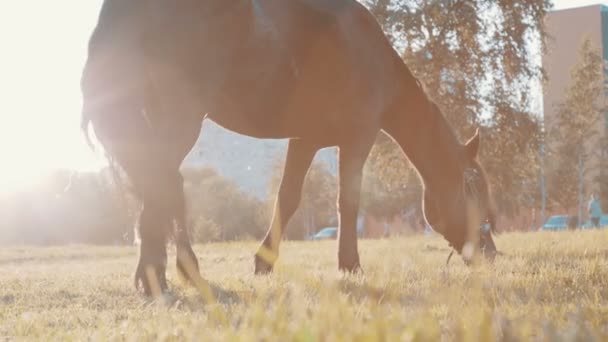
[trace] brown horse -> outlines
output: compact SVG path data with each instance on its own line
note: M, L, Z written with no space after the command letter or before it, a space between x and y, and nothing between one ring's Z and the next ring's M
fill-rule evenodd
M83 73L83 130L92 124L96 135L108 154L126 173L143 204L139 225L141 244L135 280L147 295L166 288L166 242L175 233L178 271L192 281L200 279L197 260L191 246L185 218L183 181L178 169L199 135L202 121L208 118L230 130L258 138L288 138L289 142L285 168L269 230L255 257L255 273L270 272L277 257L284 228L299 204L303 181L316 151L327 146L339 146L339 233L338 264L340 270L353 271L360 267L355 226L360 198L362 167L379 131L389 134L417 169L425 185L424 208L426 219L460 253L468 241L481 241L482 248L495 252L490 233L479 235L481 223L494 218L486 177L476 158L479 147L479 136L475 135L467 144L460 144L437 106L428 98L420 84L394 50L373 16L355 0L105 0L89 46L89 57Z

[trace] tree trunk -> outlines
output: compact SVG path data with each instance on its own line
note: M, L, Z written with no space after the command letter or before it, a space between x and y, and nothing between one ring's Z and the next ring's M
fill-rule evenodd
M578 227L582 226L583 205L584 197L583 188L584 182L583 157L581 152L579 155L579 158L578 169L579 173L578 202Z

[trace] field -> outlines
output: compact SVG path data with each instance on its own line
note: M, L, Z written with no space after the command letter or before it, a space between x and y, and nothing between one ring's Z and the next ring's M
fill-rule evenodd
M445 262L450 251L442 238L421 236L388 240L361 240L360 249L364 274L348 277L336 271L336 241L283 243L281 258L274 275L257 277L252 274L252 256L256 243L228 243L197 246L202 272L212 285L215 303L209 304L193 289L183 285L177 280L172 252L168 274L173 292L162 300L148 301L133 290L131 274L136 260L136 247L5 247L0 250L0 340L186 340L277 341L474 340L608 340L608 231L553 233L516 233L499 235L495 240L501 253L494 265L465 266L459 257L454 257L447 268Z

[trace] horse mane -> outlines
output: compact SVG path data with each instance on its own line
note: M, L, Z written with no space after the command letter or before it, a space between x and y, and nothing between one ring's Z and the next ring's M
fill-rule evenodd
M437 129L433 131L438 134L437 138L443 140L443 137L450 137L449 145L462 146L454 130L449 123L443 112L435 100L430 95L422 81L414 75L408 66L400 60L401 64L405 69L406 78L412 80L421 98L426 104L428 107L427 115L431 116L431 121Z
M93 151L95 151L95 146L92 141L90 134L89 128L91 121L91 119L89 115L83 110L82 114L81 115L81 119L80 128L82 133L89 148Z

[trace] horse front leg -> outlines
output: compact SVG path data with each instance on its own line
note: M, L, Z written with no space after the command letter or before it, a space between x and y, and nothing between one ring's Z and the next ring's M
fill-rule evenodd
M339 181L340 189L338 197L339 226L338 247L338 262L339 270L349 272L355 272L360 271L360 263L358 251L357 234L357 220L360 198L363 168L365 162L373 144L373 138L364 143L365 139L362 139L353 144L340 145L339 160Z
M186 211L186 206L182 175L177 170L173 180L175 184L173 185L174 193L174 198L172 201L174 204L175 238L176 252L176 268L179 277L196 287L203 279L200 274L198 259L192 247L191 241L190 230L187 224Z
M145 163L146 167L135 172L131 169L131 178L134 185L143 202L143 209L141 213L138 228L141 241L139 259L135 274L135 288L141 288L146 296L158 297L168 289L166 277L167 253L166 246L174 225L176 203L179 204L179 198L175 196L177 188L173 176L178 168L164 168L165 159L160 158L159 161Z
M202 280L199 269L199 265L197 257L192 247L191 242L190 234L185 224L185 220L178 218L176 221L176 235L175 239L176 249L176 268L179 276L192 285L196 286L199 280Z
M279 189L270 226L264 239L255 256L255 274L265 274L272 271L279 252L279 245L287 225L300 203L303 184L308 170L315 155L318 149L315 145L312 145L301 139L293 139L289 142L283 177Z
M136 288L141 288L146 296L158 297L168 289L165 272L166 272L167 257L166 246L170 222L170 216L165 206L150 198L146 198L144 201L143 209L140 215L139 226L138 228L141 241L140 248L139 259L135 273L135 284Z

